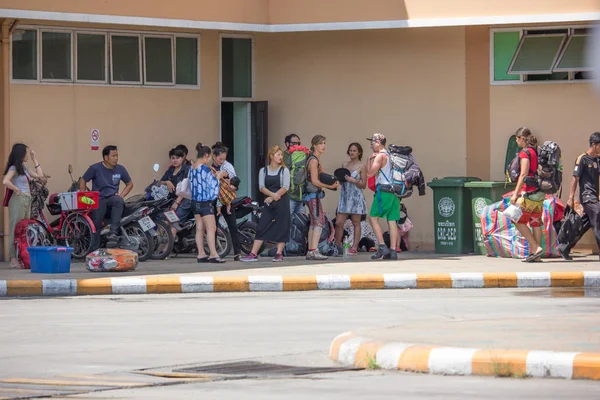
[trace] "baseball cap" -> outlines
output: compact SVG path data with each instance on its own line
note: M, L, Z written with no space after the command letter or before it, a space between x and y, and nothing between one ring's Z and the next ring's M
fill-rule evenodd
M370 138L365 138L370 141L375 141L384 142L386 141L386 137L383 134L379 133L374 133L372 137Z

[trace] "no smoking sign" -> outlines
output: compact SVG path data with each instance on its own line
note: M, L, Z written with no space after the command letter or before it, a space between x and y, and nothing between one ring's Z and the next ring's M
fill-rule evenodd
M99 150L99 138L100 134L98 129L92 129L91 132L91 150Z

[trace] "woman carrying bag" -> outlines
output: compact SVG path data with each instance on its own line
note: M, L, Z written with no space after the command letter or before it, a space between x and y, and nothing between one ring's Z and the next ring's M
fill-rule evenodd
M30 189L30 179L33 178L45 179L40 163L35 159L35 152L23 144L18 143L13 146L7 162L4 174L3 183L6 189L4 201L4 206L9 207L10 245L11 268L18 268L19 266L16 256L16 250L14 246L14 233L17 223L22 220L30 217L31 204L32 200ZM29 157L29 153L34 164L34 170L30 172L27 168L26 163Z

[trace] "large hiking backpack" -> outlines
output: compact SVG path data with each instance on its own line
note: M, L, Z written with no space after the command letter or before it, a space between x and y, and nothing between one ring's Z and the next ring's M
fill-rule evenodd
M409 146L398 146L393 144L388 146L389 152L389 160L391 164L392 176L387 178L384 173L384 177L389 183L389 185L385 185L381 190L394 193L397 197L402 198L408 197L412 192L407 190L407 178L406 173L410 167L414 164L414 159L411 154L413 149Z
M285 245L283 253L284 256L304 256L307 251L307 239L310 222L309 216L302 213L295 213L291 215L290 240ZM276 247L273 248L268 251L268 256L275 256L276 252Z
M537 173L538 177L538 186L541 191L548 194L553 194L559 191L562 185L562 163L561 150L557 143L550 141L546 141L538 149L538 169Z
M339 255L338 248L335 242L335 228L333 223L325 214L325 224L321 232L318 247L320 254L326 255L334 257Z
M306 163L309 152L307 148L303 146L292 146L290 149L290 161L291 165L288 166L290 170L290 187L289 194L292 199L296 201L301 201L304 194L304 188L307 177Z

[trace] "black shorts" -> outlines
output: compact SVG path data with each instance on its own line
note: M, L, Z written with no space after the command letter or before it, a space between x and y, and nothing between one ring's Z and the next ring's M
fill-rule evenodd
M192 204L192 210L194 215L199 215L203 217L211 215L215 215L216 211L215 209L214 202L210 201L206 201L200 202L193 201Z

